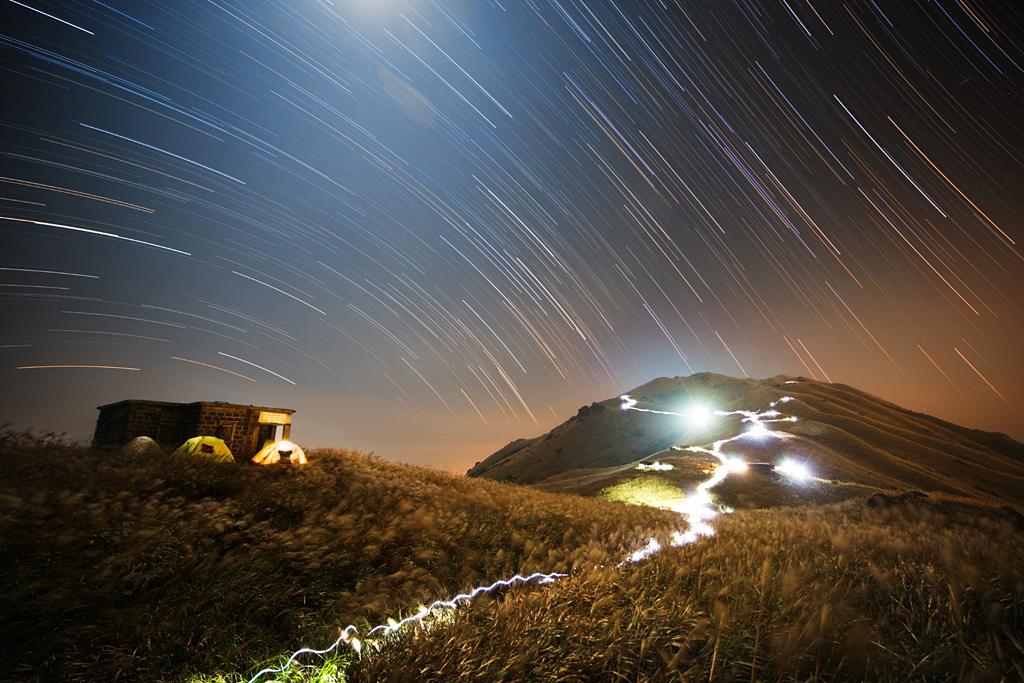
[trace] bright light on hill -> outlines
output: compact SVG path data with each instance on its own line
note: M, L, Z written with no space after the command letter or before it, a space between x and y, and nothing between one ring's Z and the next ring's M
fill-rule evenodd
M756 439L763 439L773 434L765 425L760 422L754 422L749 429L742 433L744 437Z
M788 478L801 482L810 479L812 475L808 467L804 464L788 458L781 461L774 469L774 471Z
M706 405L698 403L690 405L685 412L685 416L691 429L702 429L711 423L716 413Z
M742 458L734 456L726 458L723 464L727 469L729 473L742 473L748 471L748 464Z
M673 469L673 465L666 463L661 463L659 460L652 463L641 463L636 466L638 470L668 471Z

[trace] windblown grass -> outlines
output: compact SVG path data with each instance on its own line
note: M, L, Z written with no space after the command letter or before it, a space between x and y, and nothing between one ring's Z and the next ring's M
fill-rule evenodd
M344 451L320 451L305 468L264 468L163 457L151 458L76 450L63 442L9 431L0 433L4 476L0 484L0 565L5 587L0 598L2 677L20 681L173 680L250 670L303 644L331 643L345 624L371 625L428 601L520 572L568 571L609 561L676 523L669 513L541 492L463 478Z
M543 591L516 593L500 603L473 605L447 625L407 636L377 657L355 661L347 673L355 681L455 680L608 681L758 681L862 680L877 681L940 680L989 681L1024 680L1024 548L1019 517L1002 510L920 501L887 509L870 509L860 500L831 506L740 512L721 519L716 536L681 549L667 549L646 562L616 570L581 572Z
M653 535L664 542L681 521L673 513L462 478L343 451L319 451L305 468L261 468L77 450L57 439L0 431L5 476L0 484L0 568L6 580L0 603L5 680L235 681L304 644L329 644L349 622L366 627L415 610L418 604L522 571L567 571L570 578L546 586L514 589L477 601L427 628L411 628L360 658L345 650L325 660L307 658L278 681L594 681L1023 680L1024 674L1024 519L1017 511L942 498L908 498L876 509L865 505L867 494L841 503L741 511L718 518L717 535L681 549L668 549L638 565L614 566Z

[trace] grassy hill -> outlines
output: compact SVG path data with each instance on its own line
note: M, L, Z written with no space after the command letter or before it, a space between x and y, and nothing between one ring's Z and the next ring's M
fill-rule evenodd
M305 642L329 643L348 622L363 626L414 610L418 604L520 572L571 571L618 559L623 553L679 525L675 514L511 487L388 462L357 453L318 451L307 468L267 468L78 450L53 441L7 431L0 433L0 453L4 474L0 482L0 569L5 581L0 596L0 653L5 664L0 679L23 681L176 681L199 675L249 671Z
M738 512L719 521L717 534L688 547L668 549L645 562L614 571L582 572L545 590L517 593L498 604L473 605L451 624L414 635L351 668L360 680L416 681L427 671L431 680L644 681L1004 681L1024 679L1024 544L1019 523L1003 512L946 501L923 501L885 508L868 508L862 499L835 505Z
M770 460L784 450L808 462L819 477L869 486L924 489L1003 503L1024 504L1024 446L1004 435L969 429L905 409L845 385L781 376L762 380L733 378L702 372L688 377L660 378L628 392L644 408L667 411L683 411L694 401L723 411L763 409L785 395L795 399L783 405L786 414L799 418L797 422L772 425L793 437L785 441L763 444L736 442L726 449L751 461ZM716 418L708 427L695 429L676 416L621 410L618 397L582 408L578 414L542 437L514 442L473 467L468 475L534 485L551 490L591 493L598 483L614 481L621 468L642 459L665 456L673 446L700 445L735 435L744 429L738 416Z

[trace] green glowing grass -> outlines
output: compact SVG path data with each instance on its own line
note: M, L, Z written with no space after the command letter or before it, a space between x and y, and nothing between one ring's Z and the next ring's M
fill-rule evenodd
M653 474L646 474L618 483L603 490L600 495L601 499L635 505L660 508L669 508L680 505L686 498L684 491L671 483L664 478Z
M354 660L354 656L350 651L321 658L309 655L306 664L295 663L285 672L266 675L260 679L260 683L345 683L348 679L346 672ZM210 675L198 675L186 679L187 683L246 683L252 672L246 674L239 673ZM281 666L286 658L282 658L280 662L270 662L267 666Z

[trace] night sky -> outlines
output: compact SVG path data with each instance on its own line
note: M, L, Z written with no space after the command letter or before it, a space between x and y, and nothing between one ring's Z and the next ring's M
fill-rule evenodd
M786 373L845 383L961 424L1024 436L1024 256L1023 10L1018 2L848 0L606 2L595 0L339 0L166 2L3 0L0 203L1 421L88 438L100 404L127 398L227 401L296 408L295 440L307 446L354 446L390 458L462 470L513 438L541 433L593 400L602 400L658 376L710 371L757 378Z

